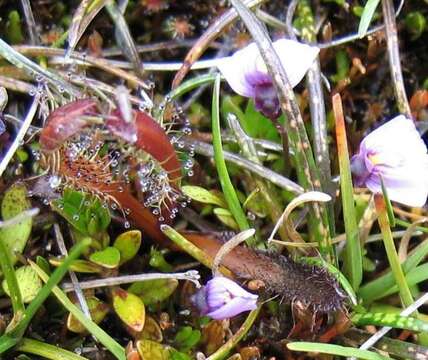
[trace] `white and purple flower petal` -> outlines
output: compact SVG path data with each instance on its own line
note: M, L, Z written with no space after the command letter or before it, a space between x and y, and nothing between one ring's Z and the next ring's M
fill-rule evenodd
M246 298L237 297L232 299L221 307L213 311L207 313L206 315L216 320L221 320L233 317L243 312L248 311L255 310L257 307L256 301L253 301Z
M375 193L381 193L381 179L387 190L390 199L406 205L419 207L425 204L428 194L428 161L427 148L420 136L412 120L400 115L375 130L365 137L360 145L359 153L352 158L351 167L357 187L364 185Z
M237 51L231 56L219 60L218 67L221 72L233 90L240 95L254 99L256 104L256 109L271 119L277 118L280 114L279 103L272 81L256 44L252 43L242 49ZM318 48L287 39L281 39L273 42L273 47L279 57L292 87L296 86L302 79L311 66L319 51Z
M210 281L192 297L192 301L198 308L201 314L209 316L216 320L220 320L232 317L244 311L254 310L257 306L257 302L258 296L248 292L231 280L221 276L217 276Z

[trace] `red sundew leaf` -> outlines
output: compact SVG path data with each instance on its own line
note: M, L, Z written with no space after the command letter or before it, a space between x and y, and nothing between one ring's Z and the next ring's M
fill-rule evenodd
M173 183L177 183L181 177L181 165L174 148L164 130L151 116L141 111L136 111L135 116L136 136L135 145L149 154L159 162L164 170L168 173L169 178ZM113 117L108 121L107 126L114 128L114 131L118 136L132 138L132 127L127 123L123 119L120 111L117 110L112 113Z
M59 148L66 140L74 135L87 125L87 122L81 118L81 116L88 115L92 115L98 113L96 101L92 99L81 99L69 103L54 110L49 116L47 120L46 125L43 129L40 136L40 144L43 151L53 151Z
M137 131L136 124L132 122L128 123L129 122L124 121L122 117L117 117L115 112L115 116L110 118L106 119L106 125L109 130L116 136L131 144L135 143L137 139Z
M143 230L143 235L145 234L159 243L165 245L171 243L160 230L160 224L155 216L151 213L149 209L143 206L128 190L122 191L117 190L116 186L105 187L110 193L120 204L124 208L129 209L130 212L128 216L133 223Z

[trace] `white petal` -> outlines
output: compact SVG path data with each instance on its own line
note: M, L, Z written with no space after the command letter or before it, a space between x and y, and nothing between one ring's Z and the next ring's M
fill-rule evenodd
M218 67L226 80L235 92L243 96L250 97L254 97L254 92L252 84L248 80L257 73L268 73L266 67L256 44L251 42L251 44L236 52L231 56L219 60ZM292 87L296 86L302 79L313 63L319 52L318 48L287 39L281 39L273 42L274 49L279 57Z
M223 306L213 311L206 314L216 320L221 320L233 317L243 312L253 310L257 308L256 299L248 299L240 297L236 297Z
M401 114L378 128L365 137L361 145L365 147L368 151L378 154L382 157L379 160L387 162L386 158L393 159L394 157L403 160L415 162L419 161L419 157L424 157L427 152L426 146L420 136L412 120L408 119Z
M289 80L292 87L294 87L302 80L306 73L312 65L319 52L319 48L288 39L281 39L274 42L273 46L280 59Z
M252 85L247 81L247 75L255 73L257 71L256 66L256 62L259 52L256 43L251 43L251 44L236 52L231 56L220 59L217 65L219 69L232 89L239 95L247 97L254 97L254 90Z
M216 283L216 287L221 287L225 290L229 292L235 297L252 298L256 299L259 297L258 296L247 291L240 286L236 283L228 278L221 276L217 276L210 280L210 282L214 282Z
M405 167L391 168L387 171L383 171L382 178L390 200L398 202L402 204L414 207L422 207L426 202L428 194L428 158L425 163L418 167ZM374 193L382 193L380 178L377 174L372 174L366 182L366 186Z

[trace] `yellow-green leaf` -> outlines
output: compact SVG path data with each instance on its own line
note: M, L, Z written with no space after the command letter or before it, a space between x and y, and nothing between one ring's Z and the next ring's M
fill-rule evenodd
M10 253L11 259L14 264L16 261L16 253L22 253L29 238L32 226L32 218L28 217L17 223L11 226L0 228L0 237ZM27 198L27 188L22 184L16 184L9 188L5 193L1 206L1 211L3 220L8 220L18 215L24 211L30 209L30 203Z
M123 322L133 330L139 332L143 330L145 322L145 307L143 301L139 297L120 288L118 288L113 291L113 306L116 313Z
M121 264L133 258L137 253L140 247L141 243L141 238L142 236L140 230L133 230L122 233L118 236L115 241L113 245L115 248L119 250L120 254L120 264Z
M42 282L36 272L29 266L25 266L18 268L15 272L18 284L22 297L23 302L28 303L32 301L42 287ZM2 285L5 292L10 295L7 283L4 279Z
M170 360L170 348L156 342L148 340L141 340L136 343L139 354L143 359L158 360Z
M227 205L223 198L201 187L188 185L189 186L182 186L181 191L187 196L196 201L201 202L207 204L212 204L217 205L221 207L227 207Z
M178 279L157 279L155 280L145 281L133 283L128 289L128 291L139 296L141 298L145 305L150 305L155 304L164 300L168 298L174 292L178 285Z
M118 266L120 262L120 253L118 249L114 247L108 247L103 250L95 252L91 254L89 259L94 263L106 268L112 269L118 267Z
M105 317L109 311L109 306L94 296L86 298L86 300L92 320L98 325ZM83 333L87 331L85 327L70 313L69 314L67 320L67 326L68 330L77 333Z

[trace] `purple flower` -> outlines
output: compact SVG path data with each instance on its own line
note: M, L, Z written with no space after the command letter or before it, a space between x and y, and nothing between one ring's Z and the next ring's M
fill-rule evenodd
M256 109L269 118L276 119L280 114L280 108L278 98L273 84L257 46L254 42L237 52L231 56L221 59L217 66L233 90L240 95L247 97L254 98ZM296 86L302 79L314 61L319 51L318 48L287 39L281 39L273 42L273 46L280 59L292 87Z
M256 309L258 296L248 292L231 280L225 277L217 276L212 279L192 297L192 300L195 305L200 311L202 315L207 315L216 320L221 320L235 316L242 312Z
M381 179L382 179L390 199L409 206L421 207L425 204L428 193L428 161L427 148L420 136L412 120L400 115L373 131L362 140L358 154L353 156L351 162L351 168L356 186L365 186L374 193L381 193Z

